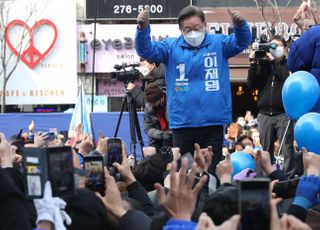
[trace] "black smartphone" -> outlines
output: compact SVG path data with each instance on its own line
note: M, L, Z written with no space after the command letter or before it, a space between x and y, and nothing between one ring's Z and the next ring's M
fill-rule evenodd
M23 164L24 174L24 181L26 194L27 198L31 198L31 199L43 197L44 186L47 180L51 182L52 192L53 196L62 197L67 197L75 195L74 171L73 162L72 151L71 147L53 147L51 148L22 148Z
M72 196L75 194L74 172L73 161L72 151L70 147L55 147L51 148L47 148L46 151L48 155L48 175L51 183L53 196L63 197Z
M68 130L62 130L61 132L60 130L60 135L63 135L64 139L63 140L65 143L68 139Z
M101 192L99 193L103 194L105 190L105 183L104 178L105 180L104 173L104 161L102 156L86 156L88 157L84 157L84 166L86 174L86 181L85 183L87 188L96 192Z
M110 138L109 140L108 138L107 146L108 150L107 151L107 167L112 167L112 165L114 162L118 162L120 165L122 162L122 142L120 138Z
M299 178L294 178L296 179L293 179L282 181L279 182L274 185L273 192L276 193L277 197L282 197L280 198L286 199L295 197L297 187L299 183Z
M56 138L56 133L52 132L49 132L48 134L47 141L54 141Z
M270 181L267 179L254 179L256 180L240 181L239 186L240 186L239 193L239 212L241 216L241 220L240 229L243 230L270 230L270 218L271 214L270 203L271 196L270 195Z

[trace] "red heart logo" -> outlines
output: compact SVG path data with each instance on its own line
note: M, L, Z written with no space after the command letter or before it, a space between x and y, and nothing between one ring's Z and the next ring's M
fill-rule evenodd
M6 32L6 42L11 51L17 56L18 56L21 61L25 63L28 67L32 69L37 66L37 65L41 60L45 58L47 54L51 51L54 46L57 39L58 32L56 26L50 20L46 19L42 19L36 22L33 27L30 28L24 21L17 19L18 20L14 20L7 25ZM9 33L11 29L16 26L21 26L25 28L28 32L30 36L29 46L19 55L19 53L16 49L12 44L9 37ZM51 27L53 29L54 33L54 37L50 45L49 46L43 53L38 50L34 45L34 38L35 34L42 25L47 25Z

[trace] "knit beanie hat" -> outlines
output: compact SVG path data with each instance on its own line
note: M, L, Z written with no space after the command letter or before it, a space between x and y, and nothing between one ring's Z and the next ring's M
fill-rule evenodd
M145 89L145 97L147 102L150 103L154 103L158 101L162 98L163 94L164 94L161 88L159 87L154 83L151 83L147 85Z

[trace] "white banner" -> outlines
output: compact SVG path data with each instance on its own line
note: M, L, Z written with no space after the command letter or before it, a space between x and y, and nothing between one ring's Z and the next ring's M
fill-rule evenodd
M6 40L7 58L12 54L11 60L6 69L8 75L15 63L18 55L20 60L15 70L9 80L5 92L2 92L3 79L3 75L0 74L0 97L6 93L6 104L69 104L76 102L77 94L77 66L76 21L76 0L20 0L18 1L9 1L5 7L5 11L8 10L8 20L6 24L7 29ZM0 73L3 71L0 65ZM23 39L22 46L19 45Z

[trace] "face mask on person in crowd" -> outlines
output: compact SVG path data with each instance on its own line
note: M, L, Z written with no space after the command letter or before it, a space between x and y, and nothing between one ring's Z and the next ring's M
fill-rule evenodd
M246 121L244 120L238 120L237 123L242 127L244 127L246 123Z
M277 48L275 49L270 49L270 52L274 58L279 58L285 55L284 47L282 46L277 46Z
M248 145L246 145L245 148L244 152L245 151L251 153L249 152L253 152L253 150L254 150L252 146Z
M139 70L143 76L147 76L151 71L148 67L143 66L139 68Z
M205 33L203 32L193 30L189 32L184 35L183 35L186 42L190 45L194 47L196 47L201 46L199 45L203 42L205 35Z

